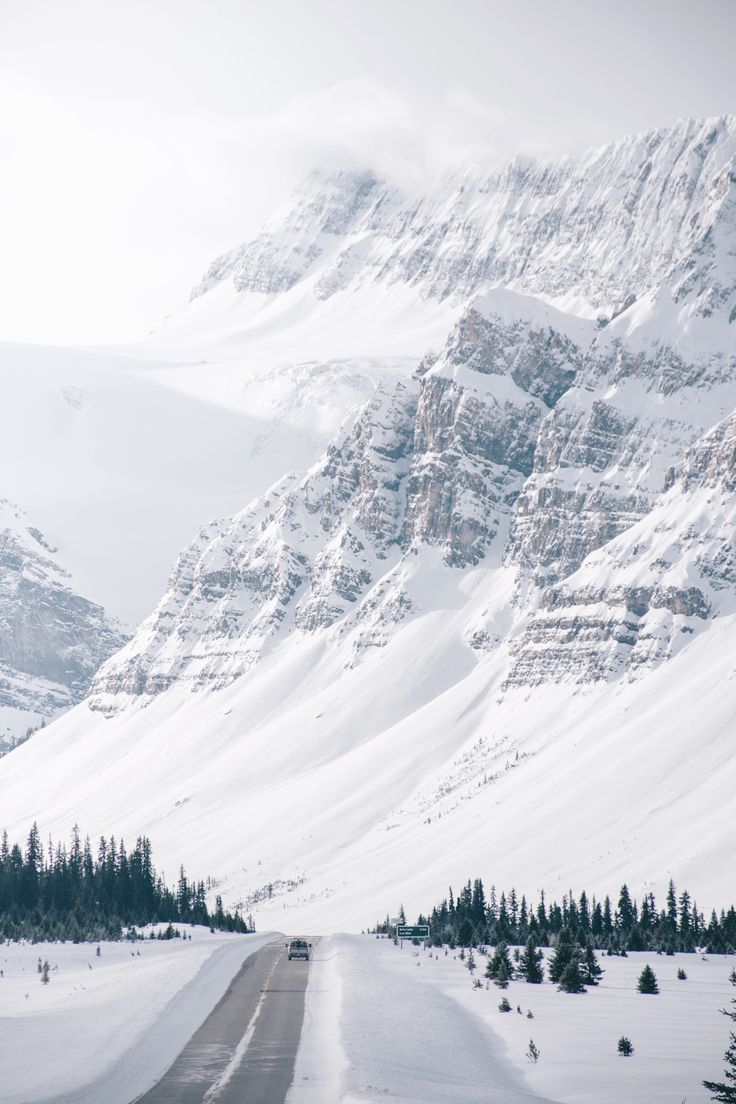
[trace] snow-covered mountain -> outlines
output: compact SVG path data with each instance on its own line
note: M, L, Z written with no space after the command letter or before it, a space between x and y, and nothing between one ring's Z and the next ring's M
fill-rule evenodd
M0 500L0 754L31 729L38 727L82 700L99 665L122 646L125 638L119 627L101 607L74 592L68 572L57 563L54 549L20 511L6 500Z
M736 141L733 116L712 120L693 120L597 149L579 159L567 158L546 163L518 159L491 173L470 169L448 175L423 195L408 195L370 173L344 172L309 177L300 193L253 240L216 259L192 295L195 300L226 284L236 293L283 294L305 285L319 302L377 284L396 290L404 286L416 288L424 298L463 302L482 285L495 284L575 305L576 310L611 315L663 281L677 264L688 263L703 246L712 258L723 240L718 230L728 203ZM715 299L729 291L712 268L710 290Z
M727 897L736 774L733 744L736 609L734 431L736 416L736 119L690 122L554 164L514 164L492 174L459 173L428 196L410 198L367 173L314 178L258 238L214 262L183 314L152 338L148 356L210 339L218 357L248 356L259 402L266 403L275 357L292 341L314 362L309 387L347 372L340 427L325 414L321 449L219 521L209 521L179 556L162 599L125 646L100 668L87 701L0 765L0 791L15 824L34 816L59 832L75 819L100 832L150 833L166 858L175 853L221 878L228 898L306 924L363 925L385 910L394 891L410 909L424 906L445 883L477 873L524 890L686 880L701 900ZM292 362L274 408L297 422L303 399ZM177 386L200 396L210 377L206 364L178 370ZM65 762L49 767L54 748L64 742Z

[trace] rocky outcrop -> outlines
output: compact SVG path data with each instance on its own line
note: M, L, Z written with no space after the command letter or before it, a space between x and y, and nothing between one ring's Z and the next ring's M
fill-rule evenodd
M231 281L237 290L276 294L307 280L318 299L371 283L415 286L428 298L463 301L487 284L498 284L523 293L552 298L574 296L608 319L661 283L675 266L685 264L677 293L695 300L699 313L735 307L734 286L718 268L724 240L733 245L733 181L736 176L736 120L728 118L692 120L599 148L579 159L565 158L545 163L518 159L492 172L464 171L450 175L424 196L409 196L370 173L340 172L310 178L296 197L256 238L216 260L192 294L199 297L220 281Z
M176 564L166 597L126 648L102 669L94 685L93 703L107 709L111 694L154 694L181 680L192 685L222 685L246 671L287 631L310 634L349 624L361 647L384 640L388 628L416 611L415 603L403 588L396 565L425 545L437 548L445 564L456 569L479 563L500 533L505 538L513 505L532 467L538 430L549 409L544 400L575 378L583 350L556 325L564 316L521 297L499 293L482 297L454 329L442 354L407 380L381 387L310 472L300 480L292 476L233 519L206 527ZM531 375L534 350L545 351L543 378Z
M412 286L425 298L466 304L440 352L429 353L407 379L382 385L308 473L289 477L234 518L206 527L177 563L165 598L128 646L105 666L94 683L93 705L112 709L119 694L149 696L180 682L193 687L223 685L247 671L286 635L327 633L332 641L350 641L350 664L367 648L381 646L433 601L431 583L413 586L419 561L444 579L442 572L494 571L508 580L510 613L493 602L468 610L463 638L476 657L504 653L506 687L556 681L588 682L634 674L668 658L722 610L735 585L730 529L734 484L734 312L736 305L736 119L689 122L603 148L581 159L538 164L517 161L493 173L455 175L435 194L408 199L372 174L342 173L311 181L258 238L215 262L195 296L226 280L239 291L278 294L297 287L321 300L345 291ZM577 315L554 308L550 301L574 303ZM704 487L714 489L709 506L697 500Z
M7 745L31 727L36 727L83 698L99 665L123 644L125 636L101 607L77 594L70 585L70 579L55 557L56 550L51 547L38 529L28 524L23 512L6 500L0 500L0 739Z

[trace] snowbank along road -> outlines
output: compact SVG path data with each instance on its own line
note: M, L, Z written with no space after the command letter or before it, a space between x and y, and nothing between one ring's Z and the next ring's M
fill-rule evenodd
M246 960L225 994L164 1076L150 1091L137 1098L137 1104L241 1104L245 1099L251 1104L283 1104L292 1081L297 1049L301 1036L309 963L302 960L289 960L282 941L268 945Z

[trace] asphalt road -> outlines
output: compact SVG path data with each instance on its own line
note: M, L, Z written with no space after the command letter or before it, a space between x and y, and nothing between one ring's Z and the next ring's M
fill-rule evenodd
M288 961L284 942L268 945L247 959L218 1004L159 1082L134 1104L283 1104L293 1078L295 1060L303 1023L305 994L309 964L299 960Z

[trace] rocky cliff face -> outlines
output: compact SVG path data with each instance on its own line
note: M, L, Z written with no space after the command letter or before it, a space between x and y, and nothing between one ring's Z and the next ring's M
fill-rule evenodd
M166 597L125 649L103 668L94 684L93 705L117 709L117 695L153 695L176 683L222 686L247 671L286 636L323 634L351 644L351 664L369 647L386 645L398 628L432 608L447 573L497 572L512 580L512 617L467 605L465 640L478 656L502 649L505 687L564 681L583 683L639 672L671 656L723 609L733 590L733 552L728 535L733 487L733 410L736 404L736 122L692 122L551 165L512 165L490 177L457 177L442 195L409 202L376 178L345 173L309 183L295 204L255 240L214 263L196 296L226 278L245 291L278 292L310 279L318 298L369 282L416 283L426 296L463 298L488 279L506 284L471 296L439 355L426 356L412 376L381 386L308 474L290 476L234 518L206 527L176 565ZM438 564L434 584L416 584L417 563ZM587 305L581 314L550 306L549 296ZM710 485L712 516L699 497Z
M662 281L674 267L685 262L691 282L698 285L701 310L713 309L731 294L727 278L714 279L714 265L725 247L721 224L733 218L732 200L736 150L736 124L733 117L705 121L693 120L594 150L585 157L544 163L519 160L491 173L460 172L443 179L424 196L407 196L369 173L342 172L310 178L293 203L280 212L256 239L215 260L192 296L200 297L220 281L232 281L238 290L265 293L281 292L306 279L319 299L376 281L385 285L411 284L430 298L463 300L488 283L547 298L572 297L609 318ZM733 235L725 234L733 249Z
M106 615L103 609L74 592L68 576L55 560L55 552L37 529L29 525L22 512L6 500L0 500L0 749L8 747L30 727L36 727L83 698L99 665L120 647L125 638L120 630Z

